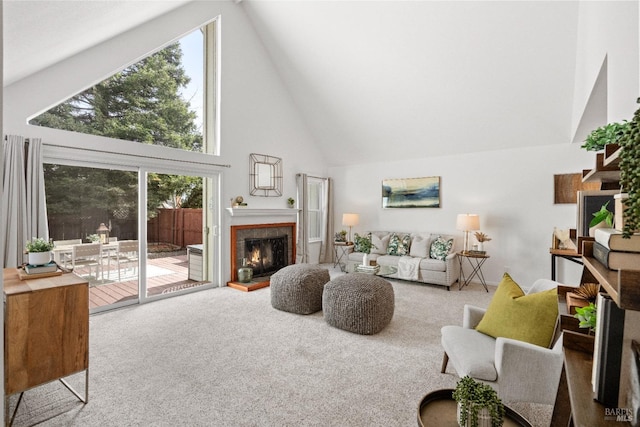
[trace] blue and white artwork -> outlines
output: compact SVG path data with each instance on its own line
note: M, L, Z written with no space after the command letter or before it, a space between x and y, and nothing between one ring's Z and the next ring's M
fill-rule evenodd
M385 179L382 183L382 208L440 208L440 177L424 177L422 178L396 179Z

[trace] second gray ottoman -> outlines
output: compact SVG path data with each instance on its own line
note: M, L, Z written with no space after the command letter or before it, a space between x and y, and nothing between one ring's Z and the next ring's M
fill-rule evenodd
M325 285L323 296L323 309L325 321L331 326L352 332L365 335L376 334L386 327L392 319L394 311L394 294L392 286L389 282L381 277L363 273L350 273L336 278Z
M328 270L317 265L303 264L294 264L285 267L273 274L270 279L271 301L272 307L284 311L300 314L310 314L322 310L322 299L323 289L325 285L330 279Z

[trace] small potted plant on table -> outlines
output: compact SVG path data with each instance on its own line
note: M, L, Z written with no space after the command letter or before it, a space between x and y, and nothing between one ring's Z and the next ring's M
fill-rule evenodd
M461 427L493 427L502 426L504 421L505 411L504 406L498 397L496 392L491 386L477 381L467 375L459 380L452 395L453 399L458 403L457 421Z
M51 252L54 247L53 241L42 238L37 238L33 237L31 241L27 241L25 249L28 253L28 263L32 265L43 265L48 264L51 260Z

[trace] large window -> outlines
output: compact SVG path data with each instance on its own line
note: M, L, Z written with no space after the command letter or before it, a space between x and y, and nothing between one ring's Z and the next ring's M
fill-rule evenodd
M195 31L67 100L31 120L31 124L136 142L175 148L188 151L205 152L203 144L205 114L214 115L211 109L205 110L206 87L216 80L212 77L206 80L205 66L207 46L211 44L208 35L212 34L211 25Z
M323 181L318 179L309 178L308 183L308 201L309 223L309 241L317 241L322 240L323 230L323 208L324 204L323 199L324 195L323 186Z

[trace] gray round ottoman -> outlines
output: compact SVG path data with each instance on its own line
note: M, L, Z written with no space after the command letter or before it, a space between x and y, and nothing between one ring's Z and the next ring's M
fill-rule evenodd
M325 285L323 296L323 309L325 321L331 326L352 332L365 335L376 334L386 327L392 319L394 311L394 294L392 286L389 282L381 277L364 273L351 273L336 278Z
M285 267L273 274L270 279L271 301L272 307L284 311L300 314L310 314L322 310L322 299L323 289L325 285L330 279L329 273L327 269L316 265L304 264L294 264Z

